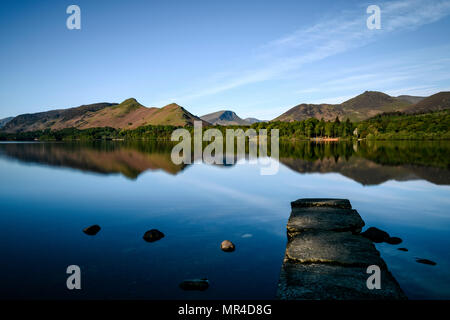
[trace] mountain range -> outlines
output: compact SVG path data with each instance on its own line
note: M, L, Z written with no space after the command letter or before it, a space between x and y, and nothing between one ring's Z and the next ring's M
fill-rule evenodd
M182 107L174 103L168 105L161 108L149 108L142 106L135 98L130 98L119 104L109 103L101 103L85 105L79 107L29 114L20 115L7 122L2 129L6 132L20 132L49 129L56 130L73 127L80 129L84 129L98 127L107 127L133 129L145 125L171 125L178 126L193 125L193 121L202 121L200 118L192 114ZM205 125L209 124L203 121Z
M341 120L349 118L352 121L361 121L379 114L387 112L395 112L397 111L404 112L418 104L429 98L410 96L405 96L393 97L381 92L373 91L367 91L340 104L302 104L295 106L273 120L278 121L298 121L313 117L318 119L333 120L337 117ZM434 108L431 107L429 111Z
M204 115L200 117L196 116L174 102L161 108L143 106L135 98L130 98L120 103L97 103L66 109L61 109L29 114L23 114L13 118L7 118L0 120L0 130L10 133L49 129L56 130L73 127L80 129L99 127L110 127L124 129L133 129L145 125L167 125L180 126L193 125L194 121L202 121L203 125L249 125L262 120L252 118L241 119L234 111L224 110ZM402 95L397 97L393 97L381 92L373 91L367 91L340 104L309 104L303 103L293 107L271 121L300 121L313 117L318 119L333 120L337 117L341 120L361 121L382 113L395 112L402 112L410 114L438 111L450 108L450 92L442 92L426 97L422 97Z

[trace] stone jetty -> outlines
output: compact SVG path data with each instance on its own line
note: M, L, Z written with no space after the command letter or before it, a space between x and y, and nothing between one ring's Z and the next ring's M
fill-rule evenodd
M407 299L397 282L389 271L384 261L372 241L360 235L364 222L356 210L353 209L348 199L300 199L291 203L292 210L287 226L287 233L288 241L277 290L277 298L285 300L359 300L382 299ZM367 272L367 267L375 265L380 268L381 289L369 289L366 283L368 279L372 274Z

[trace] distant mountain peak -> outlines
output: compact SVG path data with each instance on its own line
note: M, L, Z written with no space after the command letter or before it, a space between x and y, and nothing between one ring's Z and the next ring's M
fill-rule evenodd
M184 108L176 103L171 103L169 104L164 106L160 109L181 109L185 110Z
M228 110L221 110L216 112L215 112L201 116L200 118L205 121L206 121L215 125L249 125L252 123L239 117L234 111Z
M232 121L236 119L237 118L239 118L235 112L228 110L224 110L220 116L219 119L223 120L227 120Z
M343 107L348 107L371 108L375 107L375 108L388 103L392 103L396 101L396 98L390 96L382 92L374 91L366 91L361 94L342 103Z
M123 101L121 104L134 103L138 103L138 102L135 98L131 97L132 98L129 98Z
M247 118L244 119L244 120L249 123L251 124L261 122L265 122L264 120L256 119L258 118L249 117Z
M146 108L141 104L134 98L128 98L119 104L115 106L114 107L114 108L126 110L126 112L130 112L137 109L142 108Z

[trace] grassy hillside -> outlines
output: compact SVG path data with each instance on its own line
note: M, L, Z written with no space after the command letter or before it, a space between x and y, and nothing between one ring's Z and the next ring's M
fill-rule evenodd
M334 120L337 116L341 120L349 119L352 121L361 121L381 113L397 111L402 111L412 104L406 99L402 99L390 96L381 92L371 91L367 91L341 104L302 104L295 106L272 121L298 121L305 120L309 118L315 118L319 120L323 118L325 121Z
M341 104L346 118L347 117L353 121L361 121L379 114L389 112L402 111L411 104L410 102L390 96L381 92L371 91L367 91Z
M15 117L10 117L6 118L0 119L0 129L4 127L7 123L13 119Z
M152 116L147 123L153 125L165 125L180 126L193 125L195 121L202 121L203 125L210 125L207 122L202 120L198 117L192 114L182 107L175 103L172 103L162 108L157 110Z
M412 104L415 104L421 101L427 97L416 96L406 95L399 95L401 96L397 96L397 98L408 102Z
M324 104L300 104L290 109L286 112L274 119L273 121L284 121L288 122L305 120L311 118L322 119L322 117L325 121L334 120L337 116L341 119L345 118L345 113L340 105Z
M76 120L81 119L84 115L91 114L114 105L110 103L96 103L98 104L83 105L79 107L42 112L31 114L26 114L20 115L11 120L4 126L3 130L7 132L17 132L43 130L48 128L55 129L60 129L64 127L66 122L72 119Z
M422 100L410 108L404 111L411 114L416 113L424 113L443 110L450 109L450 92L440 92L430 96Z
M75 108L60 110L56 110L40 113L20 115L12 120L4 127L4 131L11 133L21 132L42 131L47 129L54 130L58 130L69 128L85 129L103 127L109 127L119 129L133 129L147 125L170 125L179 126L192 125L194 121L199 119L177 104L171 104L161 108L148 108L142 105L134 98L130 98L119 104L112 104L106 103L83 106Z

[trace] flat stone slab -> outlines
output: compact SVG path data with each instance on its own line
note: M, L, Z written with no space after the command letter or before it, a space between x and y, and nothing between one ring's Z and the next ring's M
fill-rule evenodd
M389 271L384 261L372 241L364 237L359 233L365 223L355 209L354 211L348 199L316 199L310 198L297 200L291 203L292 211L287 226L288 242L279 281L277 295L277 299L336 299L340 300L369 299L406 299L405 295L396 281ZM370 290L367 286L367 280L373 273L367 274L367 266L375 265L380 268L381 276L381 289Z
M350 232L318 231L309 231L295 236L288 242L286 249L285 259L291 262L306 264L311 263L318 263L331 264L345 266L355 266L366 267L370 265L377 265L381 268L387 268L379 253L371 241L359 235L355 235Z
M347 267L323 264L299 264L286 262L288 263L283 264L278 285L277 299L288 300L375 300L381 299L390 300L407 299L397 282L388 270L381 270L381 289L368 289L366 283L367 279L370 275L366 273L366 268L360 267Z
M365 224L364 222L356 210L322 206L316 206L312 207L293 207L287 226L288 236L291 237L296 234L311 230L322 231L350 231L354 233L359 233Z
M347 209L351 209L352 207L349 200L347 199L326 199L320 198L322 199L314 198L302 198L304 199L299 199L290 203L292 208L301 207L318 207L320 206L331 207Z

